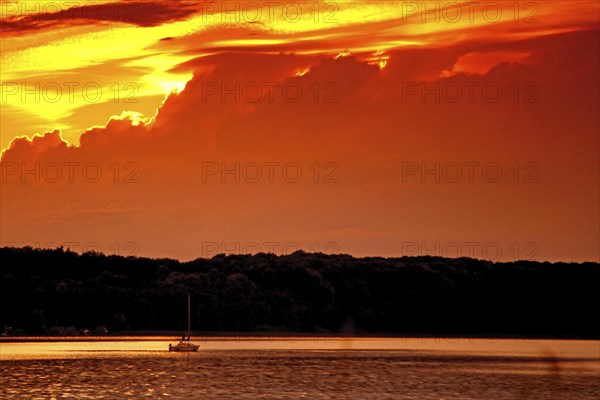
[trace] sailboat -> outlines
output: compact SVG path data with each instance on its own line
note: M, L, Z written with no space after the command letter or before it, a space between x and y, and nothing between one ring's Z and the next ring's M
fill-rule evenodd
M192 343L190 343L190 335L191 319L190 314L191 308L190 301L190 297L188 294L188 321L187 340L185 335L180 339L179 343L174 346L169 343L169 351L178 352L195 352L199 350L199 346Z

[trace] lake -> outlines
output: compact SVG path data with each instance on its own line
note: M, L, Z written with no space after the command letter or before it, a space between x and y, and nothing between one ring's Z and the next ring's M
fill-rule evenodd
M501 339L342 338L202 337L191 340L202 347L196 354L168 353L168 343L178 342L171 337L99 338L84 337L67 340L42 338L25 342L0 341L0 399L249 399L413 399L417 400L482 399L569 399L598 399L600 395L600 341L584 341Z

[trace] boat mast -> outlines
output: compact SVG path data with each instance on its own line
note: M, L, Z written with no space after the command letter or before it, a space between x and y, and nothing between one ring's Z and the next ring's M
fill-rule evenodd
M191 322L190 317L191 319L190 306L190 295L188 295L188 330L187 335L189 339L190 335L190 328Z

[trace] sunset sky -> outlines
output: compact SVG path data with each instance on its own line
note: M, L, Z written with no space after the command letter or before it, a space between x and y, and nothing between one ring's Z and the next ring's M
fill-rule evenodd
M221 253L317 251L367 256L435 255L472 257L492 260L599 261L600 6L597 0L557 1L229 1L1 1L1 184L1 245L48 247L63 243L77 251L98 250L108 253L189 259Z

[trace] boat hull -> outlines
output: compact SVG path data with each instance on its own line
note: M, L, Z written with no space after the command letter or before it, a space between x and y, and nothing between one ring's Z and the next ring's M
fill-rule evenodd
M175 352L197 352L199 348L199 346L197 345L189 344L179 345L179 344L175 346L171 346L168 351Z

